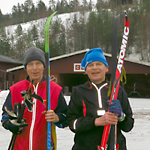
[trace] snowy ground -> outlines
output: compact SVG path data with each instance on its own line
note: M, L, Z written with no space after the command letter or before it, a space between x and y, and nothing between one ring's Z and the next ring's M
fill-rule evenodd
M135 123L133 130L128 133L124 133L127 139L127 144L128 150L146 150L150 149L150 141L149 143L150 137L150 99L144 99L130 98L130 103L132 107L134 113ZM62 129L58 129L57 127L58 148L58 150L71 150L71 148L73 144L73 139L74 135L68 128ZM10 132L4 129L3 128L0 123L0 149L5 150L7 149L11 136ZM1 108L5 98L5 96L7 93L7 91L3 91L1 92L0 93L0 119L1 117ZM68 97L66 97L67 103L68 101Z

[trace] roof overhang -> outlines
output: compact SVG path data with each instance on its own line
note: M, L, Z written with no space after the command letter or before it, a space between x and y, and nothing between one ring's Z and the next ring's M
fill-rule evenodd
M87 53L85 52L89 51L89 49L84 49L86 50L77 51L70 53L58 56L51 58L50 57L50 61L54 61L62 59L76 55L82 54L83 53ZM146 62L138 61L134 61L130 59L126 58L125 57L125 61L126 61L138 64L148 66L150 66L150 63ZM17 70L25 68L24 67L24 65L22 65L20 66L11 68L6 70L6 72L11 72ZM103 54L107 57L111 57L112 55L108 53L103 52L105 53Z

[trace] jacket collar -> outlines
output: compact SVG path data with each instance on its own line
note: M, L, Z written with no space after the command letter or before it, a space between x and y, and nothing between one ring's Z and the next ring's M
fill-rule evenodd
M46 81L46 77L44 75L42 79L40 82ZM29 76L27 76L26 80L30 82L31 82Z
M93 87L92 83L93 82L89 81L85 83L84 86L85 88L92 89ZM106 80L105 81L101 82L103 83L97 84L96 85L98 88L105 84L106 83L108 83Z

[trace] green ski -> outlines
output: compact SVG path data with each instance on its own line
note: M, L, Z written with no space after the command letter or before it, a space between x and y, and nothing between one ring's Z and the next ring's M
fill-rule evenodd
M49 46L50 48L49 39L49 28L51 21L53 17L57 12L54 12L54 14L53 12L47 20L45 27L45 47L46 63L46 110L50 110L51 109L51 105L49 104L51 104L50 93L50 60L49 62L50 55L50 51ZM47 122L47 130L46 145L46 150L51 150L51 122Z

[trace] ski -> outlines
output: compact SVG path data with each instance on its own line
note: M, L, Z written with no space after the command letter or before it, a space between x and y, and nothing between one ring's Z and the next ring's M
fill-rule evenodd
M50 62L49 60L50 56L50 52L49 45L50 47L49 40L49 28L51 21L53 17L57 12L54 12L54 14L53 12L47 20L45 27L45 47L46 63L46 110L50 110L51 108L50 90ZM47 129L46 142L46 150L51 150L51 123L49 122L47 122L46 129L47 127L46 131Z
M112 89L115 76L116 69L117 63L117 51L119 50L118 41L117 34L118 36L117 32L118 30L118 26L120 19L120 13L115 19L113 24L112 35L112 50L111 54L112 52L111 65L111 76L110 85L108 93L108 96L110 96ZM108 147L109 150L113 150L113 146L115 142L115 125L111 125L111 127L107 143Z
M111 67L111 81L110 85L111 83L110 87L111 85L111 91L112 89L112 88L115 76L116 69L117 63L117 52L119 49L117 35L118 25L120 18L120 13L115 19L113 26L112 37L112 50L111 54L112 52Z
M120 48L119 59L118 59L116 71L114 80L112 90L109 104L111 104L111 102L113 99L117 99L119 89L121 74L122 70L125 57L126 49L127 49L127 45L129 34L129 19L126 12L125 13L125 20L124 31L122 39L121 47ZM107 150L108 146L107 143L111 127L111 125L106 125L104 128L101 144L101 146L97 146L97 149L100 150ZM114 148L112 149L117 150L119 149L119 145L117 143L117 125L115 125L115 139Z

